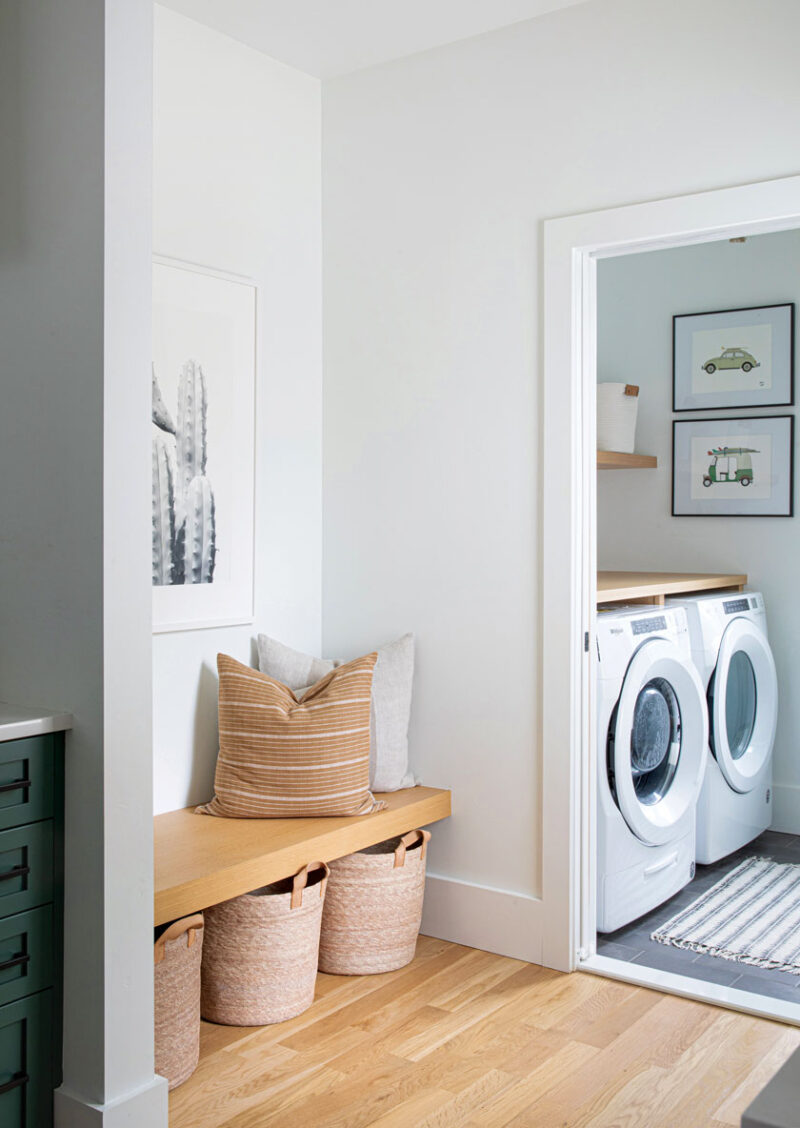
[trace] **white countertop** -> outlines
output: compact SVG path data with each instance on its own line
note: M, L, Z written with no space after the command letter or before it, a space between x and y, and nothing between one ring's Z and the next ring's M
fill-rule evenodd
M31 706L18 706L0 701L0 742L8 741L67 730L72 727L72 716L67 713L54 713L48 710Z

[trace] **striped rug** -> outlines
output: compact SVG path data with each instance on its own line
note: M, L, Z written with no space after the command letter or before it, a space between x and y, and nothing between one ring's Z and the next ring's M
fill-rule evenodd
M800 976L800 865L778 863L766 858L752 857L741 863L705 893L650 934L651 939L660 943L751 965L785 971Z

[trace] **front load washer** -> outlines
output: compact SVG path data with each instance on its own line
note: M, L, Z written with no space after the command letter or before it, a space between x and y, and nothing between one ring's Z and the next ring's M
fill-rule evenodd
M778 691L775 664L768 640L763 594L748 592L724 595L713 594L668 601L668 607L684 607L688 618L693 658L706 691L709 726L709 751L704 783L698 803L696 860L704 864L712 863L746 845L770 826L772 819L772 754L777 721Z
M692 662L686 614L684 608L624 607L598 612L596 633L597 649L598 792L597 813L597 931L615 931L670 898L693 878L695 857L695 812L704 772L708 736L704 689Z

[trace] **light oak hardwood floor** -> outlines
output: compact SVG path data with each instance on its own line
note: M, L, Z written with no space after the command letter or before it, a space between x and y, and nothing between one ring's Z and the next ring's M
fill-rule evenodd
M799 1029L585 974L568 975L422 936L413 963L397 972L371 977L318 976L315 1005L298 1018L278 1025L246 1029L203 1024L200 1065L194 1076L170 1095L170 1128L369 1128L513 1128L731 1128L739 1125L742 1111L799 1043Z

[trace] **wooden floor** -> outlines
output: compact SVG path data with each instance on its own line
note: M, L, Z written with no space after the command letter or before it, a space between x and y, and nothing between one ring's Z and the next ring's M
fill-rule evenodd
M286 1125L295 1128L445 1128L453 1126L535 1128L730 1128L739 1124L742 1111L799 1043L799 1029L585 974L567 975L421 936L414 963L389 975L354 978L319 975L315 1005L297 1019L273 1026L247 1029L203 1025L201 1063L194 1076L170 1095L170 1128L261 1128Z

